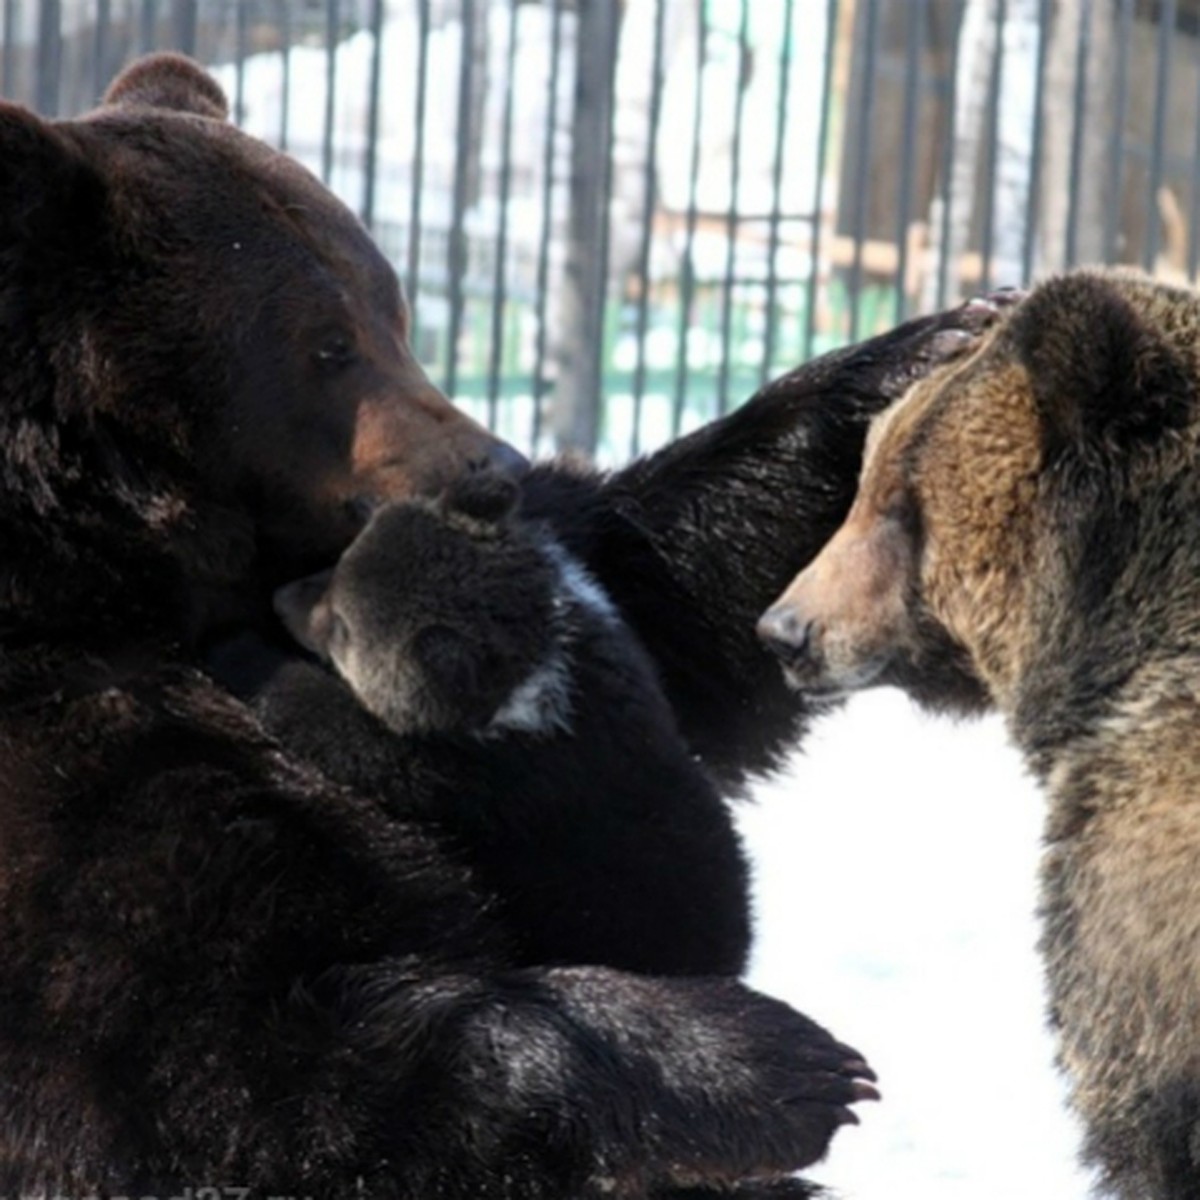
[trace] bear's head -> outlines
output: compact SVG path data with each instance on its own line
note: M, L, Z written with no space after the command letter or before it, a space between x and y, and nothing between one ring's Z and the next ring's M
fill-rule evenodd
M1098 696L1155 637L1179 637L1200 611L1200 538L1193 535L1200 509L1196 452L1200 428L1195 389L1200 375L1200 298L1133 274L1085 270L1049 280L1011 311L971 357L928 378L878 419L870 432L858 494L844 525L762 619L759 633L779 655L793 684L818 691L837 692L894 682L933 706L969 709L992 700L1011 712L1054 689L1079 686ZM1066 663L1077 684L1061 678Z
M231 127L221 88L191 61L159 54L134 65L113 84L100 108L77 121L47 122L11 104L0 108L0 631L157 629L187 638L234 613L253 592L264 607L279 582L337 559L376 503L434 493L472 469L520 470L522 457L452 407L426 378L409 349L407 311L394 272L355 217L300 165Z
M537 729L554 724L554 707L561 709L564 665L555 631L560 578L556 556L544 532L514 519L517 487L495 475L476 475L453 486L438 501L415 501L382 507L332 570L292 583L276 592L276 609L291 633L305 648L335 668L367 708L397 733L480 732L490 727Z

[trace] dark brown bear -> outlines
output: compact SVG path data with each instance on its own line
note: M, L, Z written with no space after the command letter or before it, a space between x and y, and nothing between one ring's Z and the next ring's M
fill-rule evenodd
M962 709L995 702L1050 799L1043 884L1044 950L1061 1057L1087 1128L1087 1150L1115 1194L1130 1200L1196 1200L1200 1195L1200 533L1200 297L1130 274L1079 272L1042 284L967 360L921 383L873 429L858 497L845 525L761 623L799 687L829 692L893 681L935 705Z
M170 1195L233 1187L259 1195L462 1200L575 1200L744 1183L743 1195L788 1193L768 1182L819 1157L863 1088L859 1057L792 1010L728 980L661 978L601 968L517 968L497 906L424 829L287 757L241 704L198 668L207 645L234 628L269 629L271 592L288 579L332 564L379 500L437 491L468 469L517 467L520 458L452 410L412 361L396 277L352 216L298 166L228 126L220 90L188 61L159 56L127 71L93 115L58 124L0 105L0 1195ZM941 331L988 320L986 308L913 324L798 372L728 419L609 479L544 467L524 484L525 504L595 573L645 643L691 746L727 784L774 760L806 715L753 642L753 616L838 524L852 490L864 421L945 348Z

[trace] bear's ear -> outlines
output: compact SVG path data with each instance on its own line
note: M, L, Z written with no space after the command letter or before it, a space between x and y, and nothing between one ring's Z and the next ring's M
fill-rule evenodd
M333 613L329 601L329 593L333 577L333 568L324 572L285 585L274 592L273 603L274 609L293 638L302 646L318 657L328 661L330 640L333 622Z
M103 102L110 106L157 108L203 116L223 121L229 117L228 100L218 83L194 61L182 55L171 53L157 53L139 59L120 74L107 90Z
M34 238L41 252L52 256L56 248L74 246L78 236L91 234L103 209L104 184L99 174L87 163L75 145L57 128L22 107L0 101L0 251L6 246L26 248Z
M1152 443L1164 434L1180 429L1192 419L1195 386L1186 363L1153 323L1154 314L1141 311L1115 281L1098 274L1083 272L1054 279L1036 288L1014 313L1008 326L1019 356L1028 373L1045 432L1045 448L1050 455L1074 449L1124 453Z
M513 480L496 472L481 471L466 475L451 485L446 494L444 502L448 510L484 522L499 523L509 517L515 509L519 498L519 488Z

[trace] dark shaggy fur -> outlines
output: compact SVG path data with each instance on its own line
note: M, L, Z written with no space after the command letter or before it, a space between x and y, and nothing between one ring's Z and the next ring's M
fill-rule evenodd
M521 964L586 963L661 974L734 975L744 969L749 940L748 876L729 812L704 768L685 744L641 646L601 592L540 525L516 521L482 489L474 476L438 506L409 504L382 509L332 572L279 592L280 613L307 648L335 664L346 683L316 666L291 662L276 673L254 703L266 726L297 756L314 762L328 776L365 791L382 791L394 816L420 818L443 832L446 842L499 904L498 911Z
M922 384L879 425L850 520L786 594L770 624L809 630L803 647L781 645L797 678L844 682L873 648L879 676L920 691L938 661L966 672L1007 716L1012 734L1048 793L1042 944L1060 1056L1086 1127L1086 1152L1122 1200L1200 1200L1200 524L1200 301L1194 293L1121 272L1077 272L1037 287L964 366Z
M350 790L286 755L242 705L197 668L205 646L234 627L268 628L273 589L336 560L374 502L436 491L468 469L513 467L518 457L450 408L413 361L396 277L356 221L302 169L226 125L214 84L182 59L158 59L135 68L91 117L53 125L0 105L0 1008L0 1193L174 1194L184 1187L248 1186L260 1194L459 1200L567 1200L772 1178L819 1158L861 1088L859 1057L792 1010L728 980L656 977L599 967L523 965L500 914L420 820L396 820L368 789ZM653 657L690 746L728 782L771 762L804 719L751 639L752 616L837 523L851 491L865 418L944 348L938 332L974 320L972 312L918 323L794 374L729 419L610 479L544 468L527 483L526 502L601 579Z

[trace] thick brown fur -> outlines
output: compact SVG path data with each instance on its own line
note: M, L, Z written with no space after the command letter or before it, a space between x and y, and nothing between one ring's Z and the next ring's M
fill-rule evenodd
M299 166L226 124L224 98L198 67L172 55L135 65L87 118L53 123L0 104L0 1194L161 1195L233 1186L263 1195L429 1200L579 1200L668 1194L676 1186L757 1196L803 1194L781 1177L821 1156L865 1088L861 1058L805 1017L734 982L521 962L494 899L422 822L389 815L366 785L354 792L291 758L203 667L206 648L234 628L269 637L271 592L288 579L331 566L379 501L438 492L466 471L518 469L521 458L454 410L424 377L407 343L407 314L394 273L355 218ZM753 641L753 616L838 524L849 501L867 419L949 349L960 350L995 313L971 309L917 321L792 373L733 415L613 477L547 465L523 482L523 504L599 577L651 656L688 745L728 787L775 760L809 715Z
M1131 274L1079 272L1041 284L967 359L920 384L873 428L858 498L844 527L761 622L797 684L832 690L890 680L943 707L973 706L986 697L998 705L1049 798L1043 885L1043 947L1062 1061L1087 1130L1087 1151L1115 1193L1129 1200L1196 1200L1200 1195L1200 522L1200 297Z

